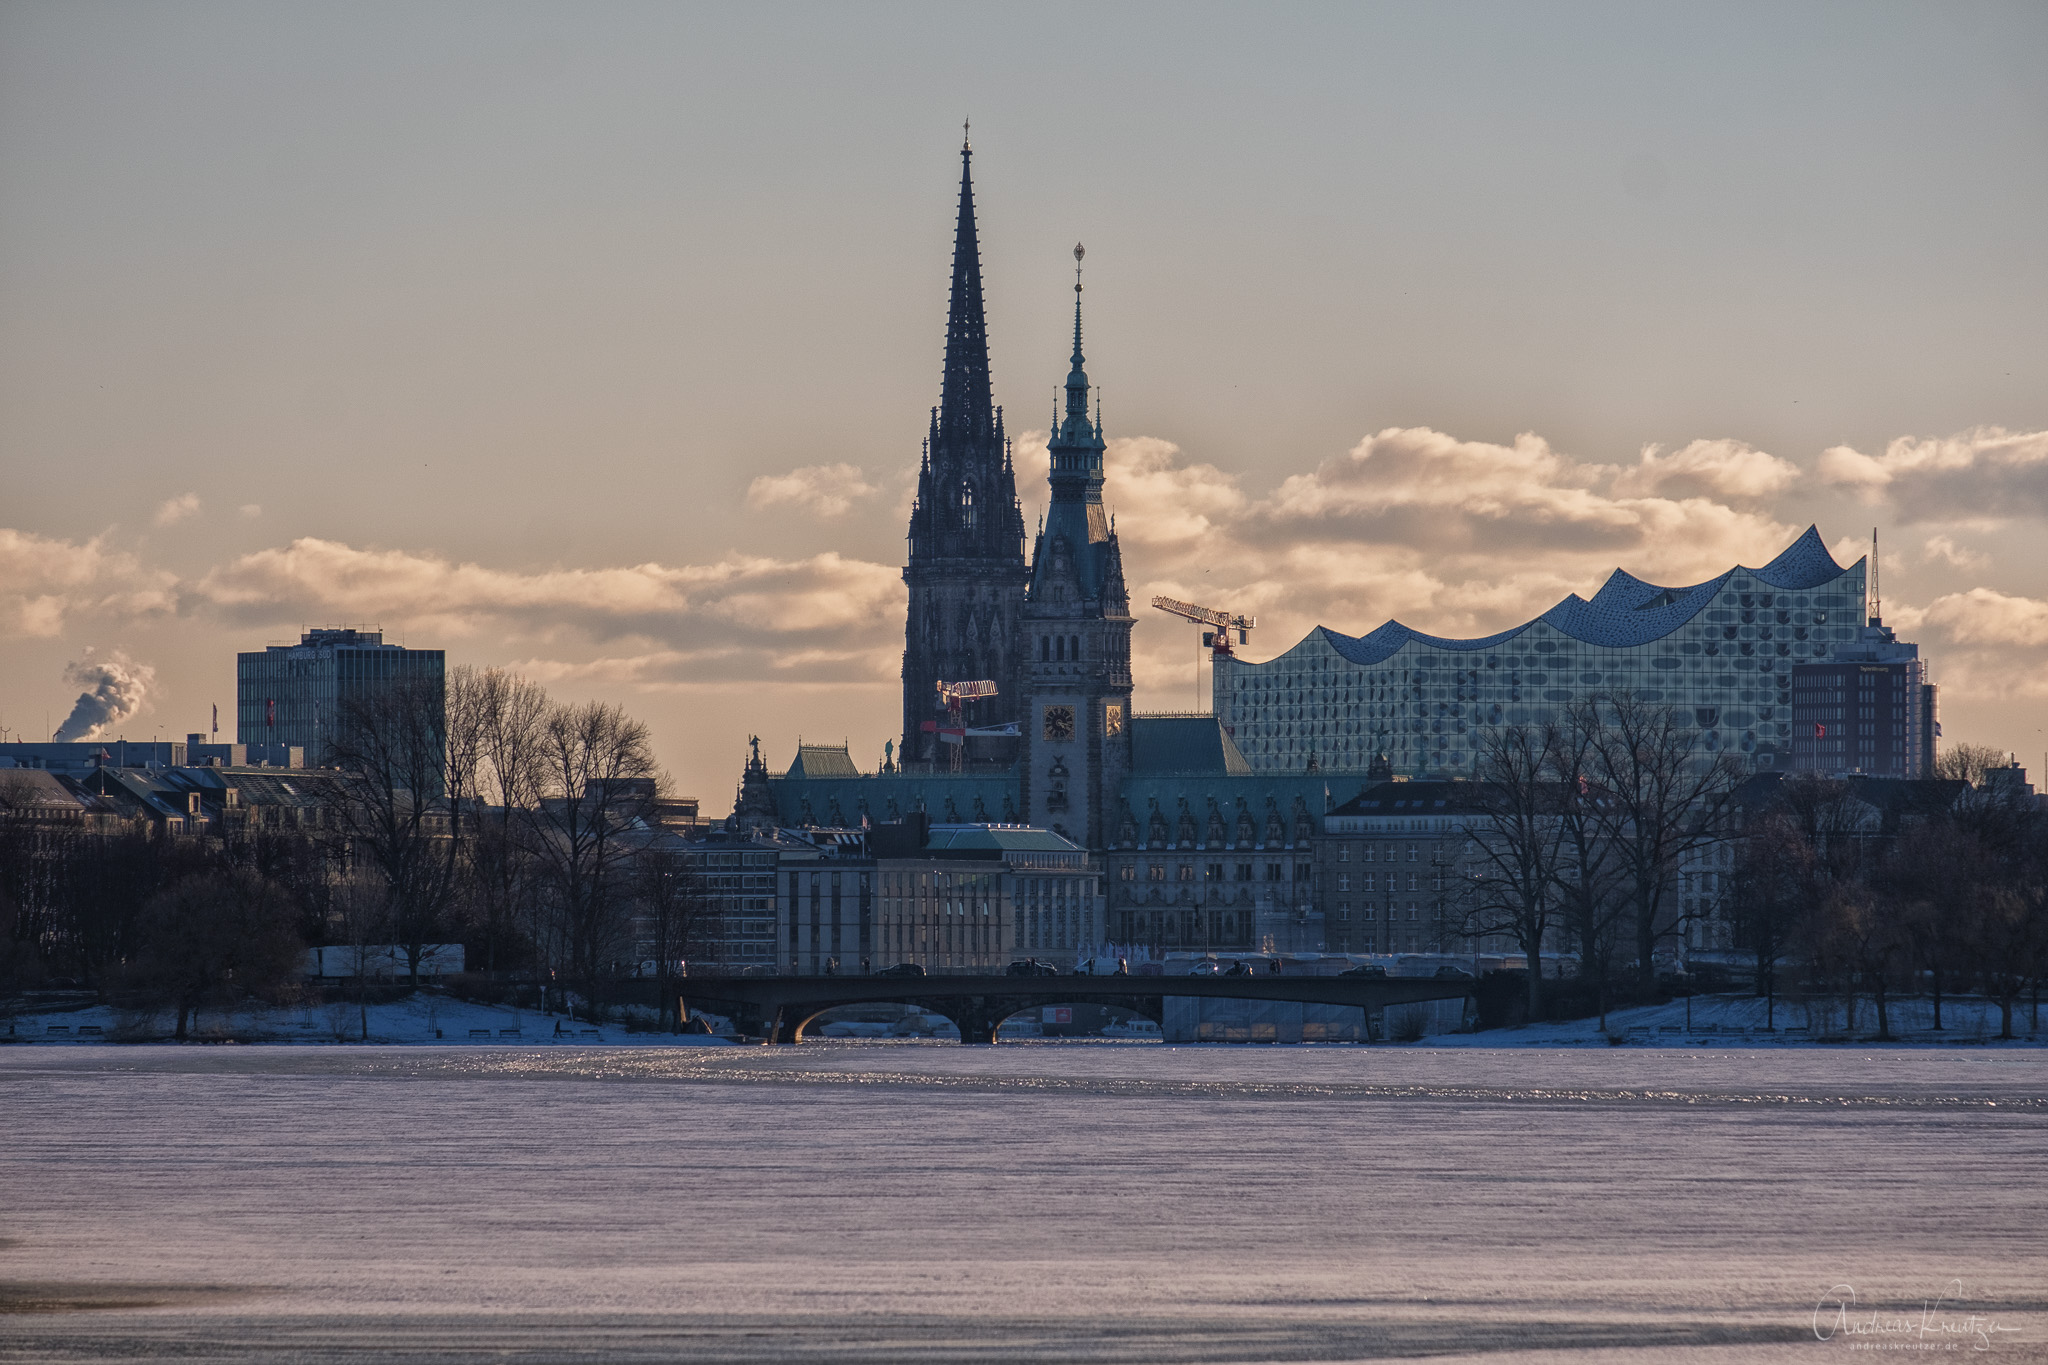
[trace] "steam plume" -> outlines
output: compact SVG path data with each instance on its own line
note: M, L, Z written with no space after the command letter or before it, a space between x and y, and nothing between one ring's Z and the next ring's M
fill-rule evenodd
M79 661L66 667L65 680L88 689L79 696L72 711L54 735L57 741L93 739L108 729L140 711L154 680L154 667L134 662L118 649L99 659L90 646Z

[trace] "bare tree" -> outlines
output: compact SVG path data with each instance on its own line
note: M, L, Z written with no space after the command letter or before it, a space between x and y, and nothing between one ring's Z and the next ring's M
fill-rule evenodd
M623 936L624 868L635 847L629 832L644 825L660 786L647 729L614 704L593 703L552 707L542 728L541 751L545 785L532 815L532 850L547 870L570 975L593 992Z
M470 852L469 891L484 938L485 971L497 972L499 947L534 910L533 864L525 838L544 778L541 744L549 703L543 687L500 669L471 674L464 683L473 698L465 713L475 728L478 755L478 796L482 807L477 814Z
M1951 900L1958 888L1956 874L1975 854L1974 841L1957 828L1953 820L1945 817L1924 822L1900 833L1883 864L1882 887L1893 908L1911 961L1918 970L1926 972L1931 991L1934 1029L1943 1030L1943 994L1958 965L1960 926Z
M296 976L302 948L291 922L291 906L275 886L245 870L221 870L210 876L189 878L152 898L143 911L140 950L135 967L138 985L175 1009L175 1036L183 1040L188 1034L188 1021L203 1006L232 1004L244 998L274 999Z
M1542 951L1557 908L1559 862L1564 836L1552 758L1558 740L1554 731L1523 726L1493 728L1482 742L1475 799L1482 812L1468 832L1473 855L1468 866L1463 931L1468 936L1508 935L1512 937L1527 961L1527 1005L1531 1022L1542 1020Z
M710 917L713 904L702 879L680 852L656 841L636 858L633 882L636 907L646 932L646 942L655 964L661 1016L670 1032L680 1031L686 1022L681 1016L678 976Z
M1989 770L2005 766L2008 761L2006 752L1989 746L1960 742L1942 746L1936 757L1933 776L1940 779L1965 781L1972 787L1981 787Z
M1619 932L1630 903L1623 891L1618 858L1603 832L1602 795L1589 776L1600 737L1597 712L1570 710L1563 725L1552 728L1546 751L1559 829L1559 851L1554 882L1562 921L1579 957L1581 977L1593 981L1600 1023L1604 1029L1609 1000L1609 982Z
M1782 810L1770 810L1751 820L1736 843L1733 882L1737 939L1752 954L1755 964L1755 990L1767 998L1767 1028L1774 1028L1778 969L1810 913L1817 881L1812 848L1795 820Z
M1871 996L1880 1040L1889 1041L1889 986L1894 961L1903 952L1904 940L1893 904L1876 893L1866 879L1839 881L1827 887L1816 914L1809 922L1810 956L1817 974L1839 988L1847 1007L1849 1027L1853 1029L1855 1002L1859 990Z
M329 752L336 775L335 824L348 842L352 862L380 874L385 897L384 918L394 943L407 953L410 982L417 989L424 949L443 932L462 863L465 810L472 797L475 746L467 738L460 752L450 753L446 689L439 678L398 679L343 704Z
M1686 856L1726 839L1735 788L1743 774L1728 756L1701 752L1696 733L1683 725L1673 709L1643 703L1628 693L1592 697L1573 706L1574 726L1592 737L1587 749L1588 775L1600 798L1593 804L1602 838L1611 845L1630 900L1638 989L1646 995L1656 987L1655 954L1660 940L1684 932L1684 918L1665 914L1667 898Z

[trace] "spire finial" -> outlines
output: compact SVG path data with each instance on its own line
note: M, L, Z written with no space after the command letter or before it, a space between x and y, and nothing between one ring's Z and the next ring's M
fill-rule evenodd
M1076 282L1074 289L1076 296L1075 336L1073 362L1076 369L1080 368L1083 362L1082 349L1082 328L1081 297L1083 289L1082 280L1082 262L1085 255L1085 247L1078 242L1073 252L1076 263Z
M971 153L971 119L963 119L963 153Z

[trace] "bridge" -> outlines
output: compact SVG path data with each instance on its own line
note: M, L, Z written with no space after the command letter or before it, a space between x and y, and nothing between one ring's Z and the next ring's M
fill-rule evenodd
M875 976L691 976L681 983L685 1007L730 1017L744 1033L783 1043L801 1042L806 1026L824 1012L842 1006L879 1003L908 1004L945 1018L958 1027L963 1044L993 1044L1002 1021L1013 1014L1044 1005L1078 1003L1119 1007L1162 1023L1166 997L1226 998L1359 1007L1370 1013L1388 1006L1469 996L1473 983L1467 979L1290 976L1264 973L1238 976L1013 976L1005 975Z

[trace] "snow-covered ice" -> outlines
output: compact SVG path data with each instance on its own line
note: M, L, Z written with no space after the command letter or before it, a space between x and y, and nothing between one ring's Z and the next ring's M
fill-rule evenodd
M2048 1055L2037 1049L1746 1049L1222 1048L1098 1042L962 1047L826 1041L795 1048L55 1047L0 1049L0 1274L7 1300L49 1310L0 1316L0 1359L368 1360L1101 1361L1344 1360L1406 1355L1560 1358L1604 1347L1626 1360L1806 1360L1851 1342L1815 1340L1816 1309L1831 1292L1963 1330L1968 1312L1988 1318L1994 1358L2048 1359ZM1889 1316L1862 1343L1895 1340Z

